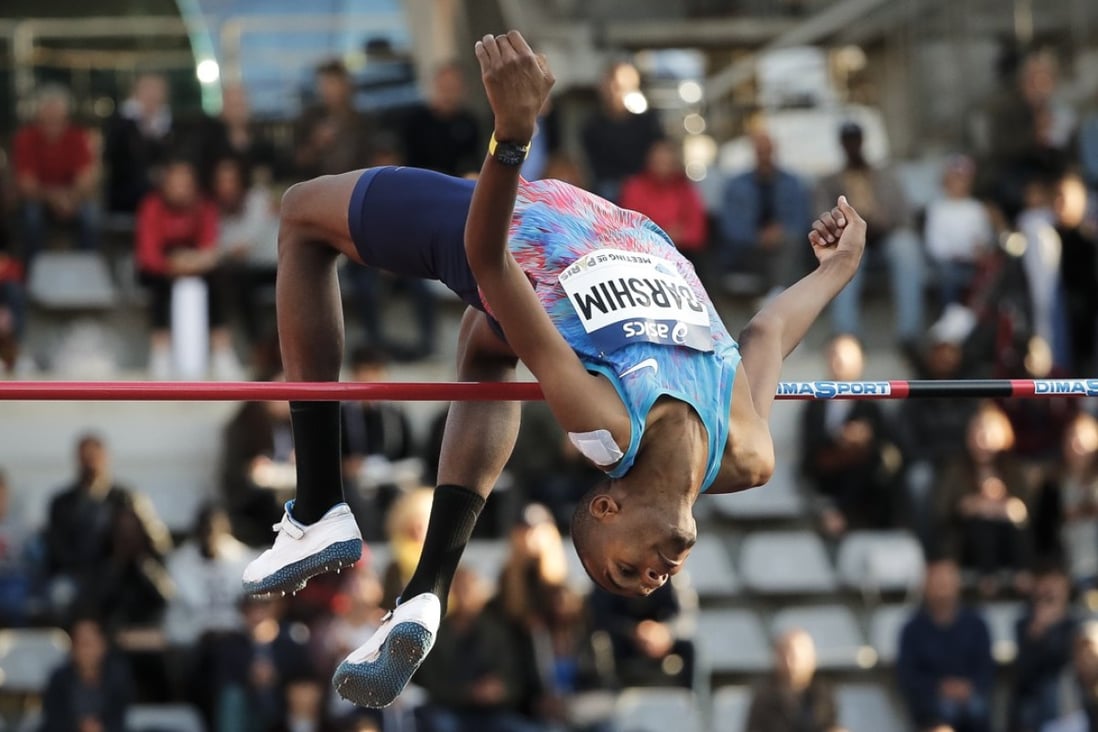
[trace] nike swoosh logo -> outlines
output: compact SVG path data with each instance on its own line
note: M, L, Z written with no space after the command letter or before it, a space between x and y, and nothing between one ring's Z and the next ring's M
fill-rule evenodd
M656 359L652 358L648 358L636 364L620 374L619 377L622 378L646 368L651 368L654 373L658 373L659 365Z

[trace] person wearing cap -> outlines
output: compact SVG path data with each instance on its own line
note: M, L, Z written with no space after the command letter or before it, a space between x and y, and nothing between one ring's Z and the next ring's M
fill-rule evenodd
M895 312L895 336L903 347L911 347L922 335L924 271L923 255L919 240L912 227L912 212L898 179L890 170L872 165L863 153L864 131L856 122L846 122L841 127L839 136L845 159L842 169L821 179L817 192L817 211L827 207L824 202L845 194L867 223L867 255L871 261L883 259L888 271ZM861 335L860 302L867 272L864 265L843 291L834 299L831 309L832 328L835 332Z

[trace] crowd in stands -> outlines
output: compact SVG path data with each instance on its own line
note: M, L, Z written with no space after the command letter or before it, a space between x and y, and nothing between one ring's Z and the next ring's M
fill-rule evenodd
M458 574L436 647L398 707L375 714L345 706L326 683L342 656L370 636L414 570L431 505L431 492L394 477L402 461L423 466L411 483L430 485L439 436L418 443L398 405L343 404L343 470L349 501L374 552L348 573L316 579L295 598L261 599L241 596L240 569L269 538L292 480L293 447L286 403L247 403L225 425L218 500L200 510L188 535L171 537L142 492L115 482L108 445L93 433L79 440L73 484L57 488L44 527L27 527L8 515L8 485L0 474L0 618L5 626L58 625L69 629L71 653L42 690L44 730L123 730L127 706L141 702L189 702L211 731L401 730L412 717L427 731L557 730L576 722L573 699L582 692L640 686L699 688L706 639L691 634L699 599L686 581L639 600L579 589L561 539L574 503L598 479L538 403L524 406L522 433L510 467L512 502L495 505L506 520L484 530L506 546L505 561L490 574L470 560ZM1098 117L1060 104L1053 58L1038 51L1024 57L988 107L987 145L952 153L942 167L940 196L916 211L894 169L866 161L862 126L849 121L819 137L843 151L842 168L816 182L797 176L765 129L752 132L755 166L726 180L719 211L707 211L656 111L633 113L623 100L640 79L628 63L609 68L578 141L583 156L569 156L554 109L545 109L524 174L564 178L650 216L712 284L731 268L756 269L766 296L790 284L807 266L802 243L813 215L844 193L868 222L867 262L831 308L828 378L855 381L864 373L862 286L880 279L894 299L894 342L922 378L1085 376L1094 365L1098 316ZM812 522L832 545L854 531L900 529L918 537L928 559L921 605L899 631L894 687L916 730L979 732L992 729L997 671L982 602L1005 598L1024 599L1009 682L1009 729L1024 732L1089 730L1098 725L1098 624L1086 618L1098 585L1098 421L1080 401L908 401L894 411L876 402L816 401L804 406L796 459ZM150 375L175 377L172 338L185 281L207 330L213 377L280 379L277 360L256 355L271 327L268 299L277 261L277 190L293 180L378 164L411 164L455 175L475 175L489 128L473 111L460 65L437 68L425 103L383 120L355 108L353 78L335 61L316 69L316 103L300 115L291 150L278 149L252 123L243 89L226 86L220 116L195 120L173 115L164 77L142 74L100 134L76 125L66 89L39 88L33 116L11 142L11 173L0 185L7 226L0 222L0 371L16 371L26 328L25 275L62 232L81 251L104 249L107 229L132 237L133 275L147 293ZM356 381L383 381L392 360L427 358L436 351L438 304L430 287L354 266L346 273L359 326L349 370ZM833 687L817 670L812 636L794 629L774 639L773 672L756 682L745 725L752 732L842 729ZM416 333L404 341L386 331L380 302L395 290L411 300Z

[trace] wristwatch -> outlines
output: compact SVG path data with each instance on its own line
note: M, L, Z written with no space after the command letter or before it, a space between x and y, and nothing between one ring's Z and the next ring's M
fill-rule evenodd
M528 156L530 143L518 143L506 141L497 141L493 132L489 142L488 153L500 164L511 167L521 166Z

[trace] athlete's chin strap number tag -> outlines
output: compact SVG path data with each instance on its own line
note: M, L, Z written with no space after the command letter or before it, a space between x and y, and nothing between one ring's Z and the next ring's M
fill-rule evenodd
M568 433L569 439L576 448L596 465L602 467L615 465L625 456L607 429L600 429L595 431L580 433Z

